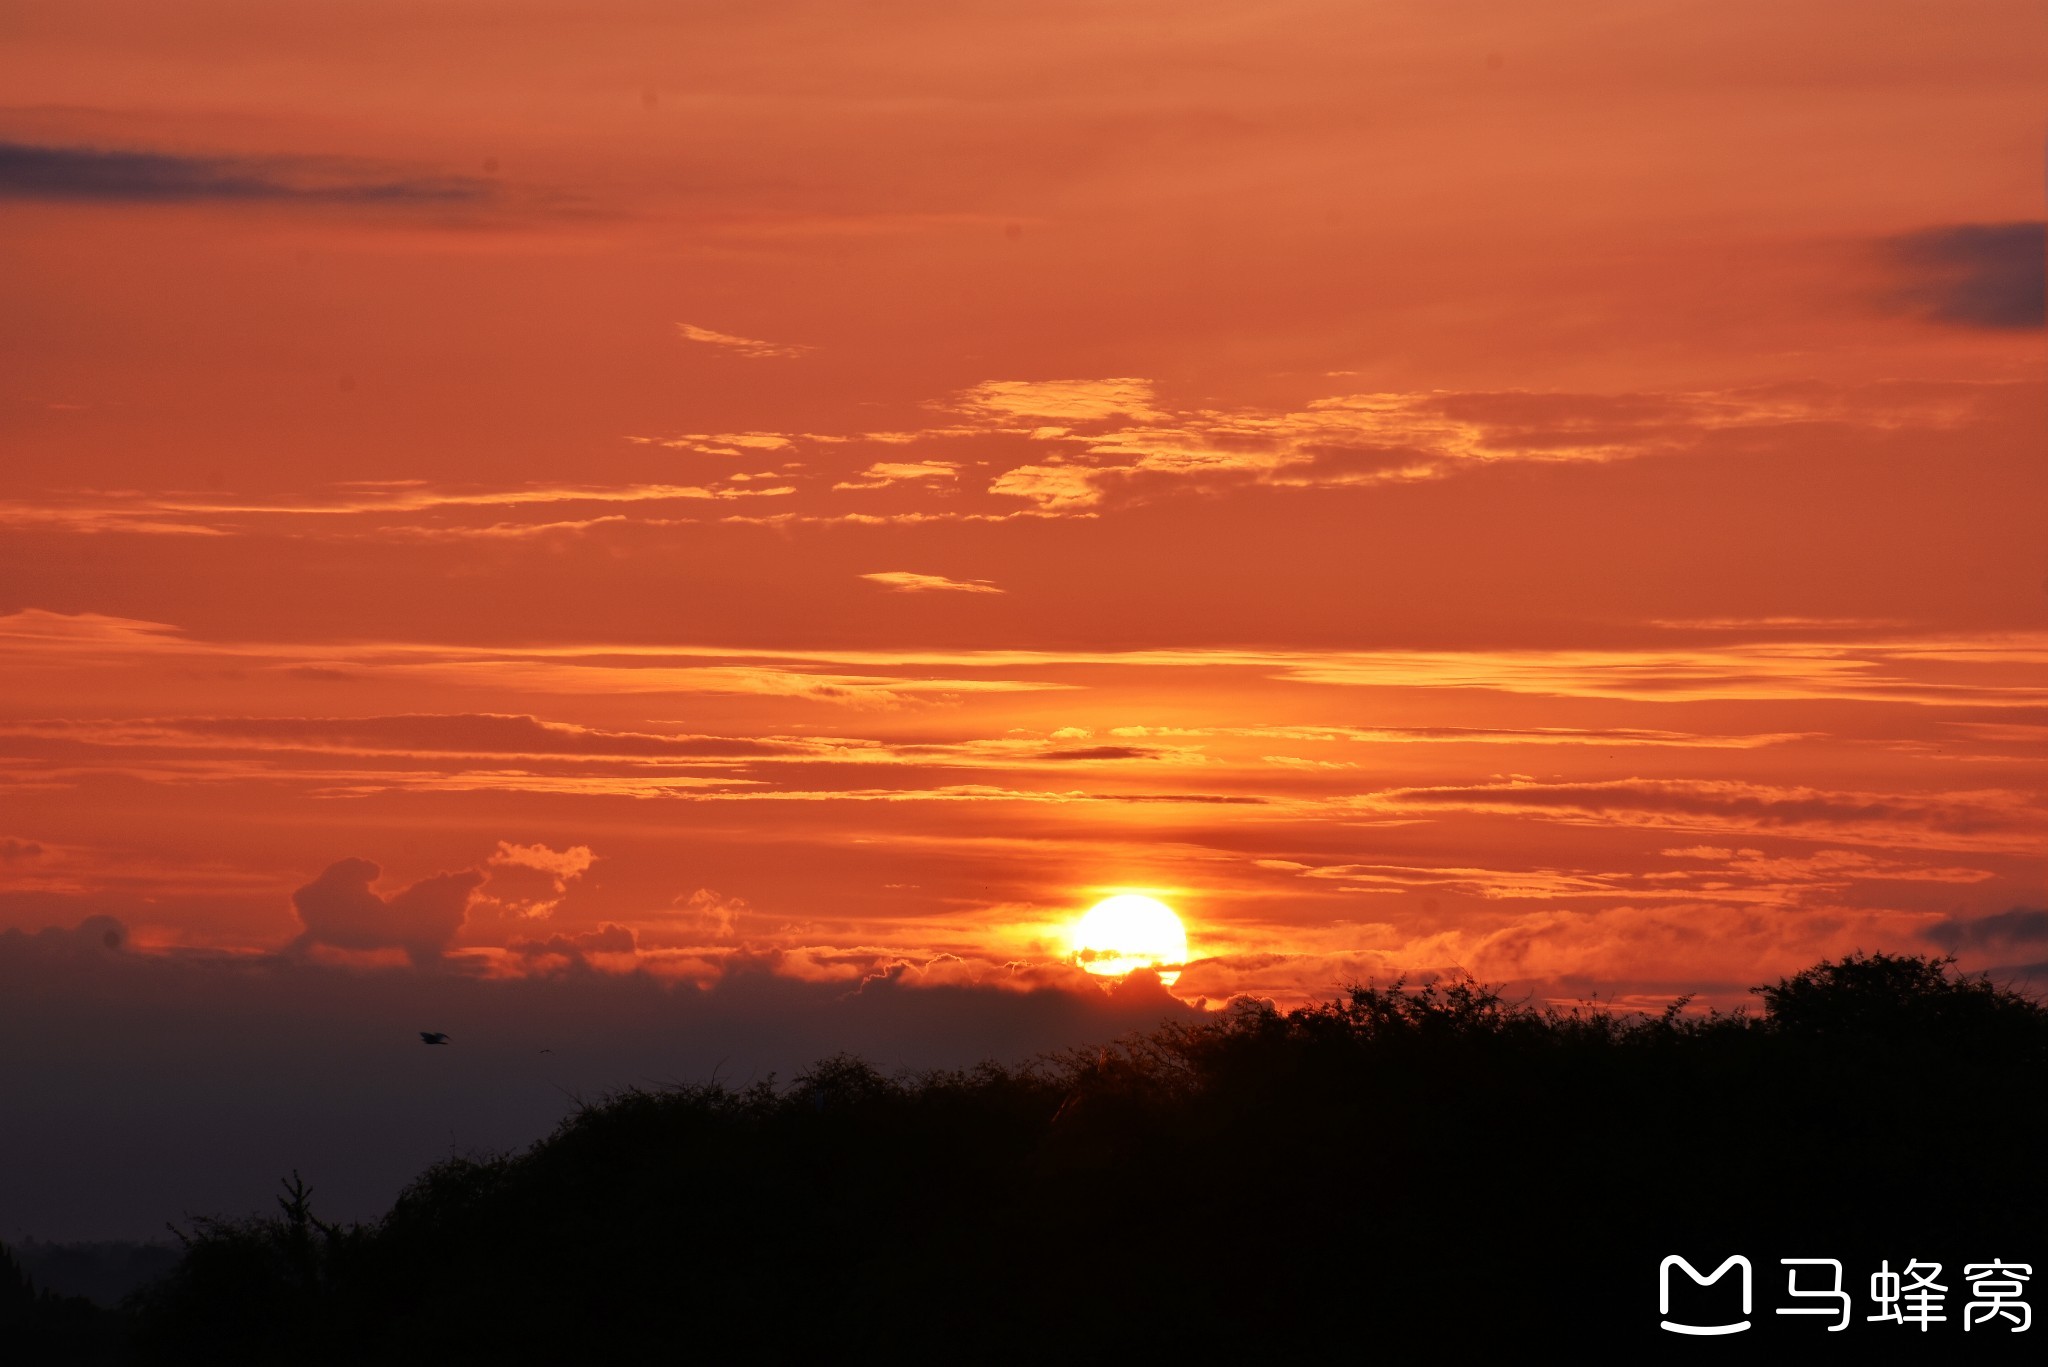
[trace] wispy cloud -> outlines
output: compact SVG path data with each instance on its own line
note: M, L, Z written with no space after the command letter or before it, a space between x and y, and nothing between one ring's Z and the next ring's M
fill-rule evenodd
M1790 837L1907 848L2018 853L2036 847L2048 813L2029 793L1993 790L1926 794L1829 791L1793 785L1730 780L1630 779L1587 782L1516 781L1392 789L1351 799L1352 804L1373 811L1436 811L1535 817L1559 823L1664 829L1737 836L1767 832Z
M957 592L987 594L995 594L1005 592L987 580L961 581L944 576L903 571L863 573L860 578L878 583L895 592L913 593L932 592Z
M1801 855L1768 855L1759 850L1702 849L1662 851L1664 856L1687 861L1680 868L1564 869L1553 867L1491 868L1470 866L1372 863L1311 864L1274 858L1255 861L1262 869L1340 885L1359 892L1395 893L1419 891L1492 900L1540 901L1612 899L1733 903L1771 906L1835 896L1861 882L1897 882L1972 885L1994 878L1990 870L1934 864L1843 849L1823 849Z
M1065 404L1064 426L1032 431L1050 454L998 474L989 492L1028 500L1049 511L1072 512L1102 505L1113 494L1140 499L1147 488L1265 485L1300 488L1361 487L1444 479L1466 470L1502 463L1603 463L1687 451L1716 433L1816 422L1846 422L1882 430L1901 426L1952 427L1973 412L1975 386L1870 386L1855 392L1808 385L1660 394L1587 394L1528 392L1391 392L1331 396L1292 410L1165 410L1150 403L1119 406L1113 398L1095 399L1085 390ZM1007 390L963 408L997 424L1061 407L1063 397L1027 388L1014 395ZM1096 381L1114 396L1138 381Z
M714 346L751 359L794 359L815 349L807 345L777 343L725 333L687 323L677 322L675 326L686 341Z
M1152 383L1139 377L1094 379L986 381L956 395L943 406L981 418L1012 422L1093 423L1119 418L1144 422L1163 421L1167 415L1156 407Z
M738 433L689 433L667 438L631 435L625 439L635 444L690 450L703 454L737 457L789 451L794 448L794 442L788 434L772 432L742 432Z
M588 688L602 672L627 692L676 687L696 675L776 675L854 669L872 672L864 681L939 692L952 685L926 675L933 668L961 673L960 688L1075 688L1076 671L1105 668L1247 671L1251 677L1328 686L1457 690L1650 702L1848 700L1975 708L2048 706L2048 688L2032 680L2048 662L2048 634L2008 633L1813 642L1728 640L1676 649L1333 651L1217 647L1105 650L789 648L601 643L501 648L395 642L347 646L226 644L190 640L175 626L117 617L30 609L0 617L0 643L13 644L22 663L122 651L173 652L284 663L491 671L537 685L554 670ZM1618 732L1647 739L1676 732ZM975 682L972 676L992 672L1006 676ZM885 670L916 676L890 679Z
M608 485L562 480L498 486L419 480L360 481L293 495L238 496L213 492L59 489L0 500L0 524L83 533L221 537L275 532L284 518L327 519L292 529L303 536L405 539L611 538L685 514L661 504L730 502L792 496L772 514L733 511L718 521L784 526L872 526L1100 517L1176 495L1268 489L1358 489L1441 480L1497 464L1597 464L1648 458L1698 456L1719 441L1785 443L1799 427L1821 424L1871 433L1951 431L1982 418L2010 386L1971 384L1791 385L1679 394L1389 393L1329 397L1295 409L1169 410L1142 381L1116 380L983 385L958 426L829 434L750 431L626 437L631 443L753 462L752 466L685 484L654 477ZM1780 633L1881 626L1875 619L1782 616L1748 621ZM1737 618L1668 621L1673 630L1719 630ZM504 516L483 525L460 510L496 508ZM913 442L937 449L909 460L900 447ZM1060 423L1045 426L1041 411L1058 409Z
M1030 500L1040 511L1059 512L1091 509L1102 500L1101 480L1107 475L1127 472L1129 466L1110 471L1076 465L1023 465L1000 474L989 487L991 493Z
M1119 737L1240 737L1264 741L1297 741L1313 743L1356 742L1371 744L1530 745L1752 749L1803 739L1813 733L1786 732L1712 735L1697 732L1634 728L1578 728L1544 727L1502 728L1461 726L1377 727L1262 726L1186 728L1127 726L1113 728L1109 734ZM1269 762L1289 762L1282 756L1261 756Z
M401 517L447 509L512 509L581 503L602 505L713 502L790 495L796 490L786 483L754 487L749 476L739 487L653 483L606 485L433 486L419 481L357 482L294 497L263 498L122 491L75 491L49 499L0 502L0 525L56 527L74 531L231 536L240 525L255 520L284 518ZM611 519L601 518L428 529L440 534L513 537L566 529L583 529Z
M837 483L833 486L835 490L859 490L881 488L906 482L950 481L957 477L959 467L958 462L928 460L919 462L877 462L870 465L855 478Z

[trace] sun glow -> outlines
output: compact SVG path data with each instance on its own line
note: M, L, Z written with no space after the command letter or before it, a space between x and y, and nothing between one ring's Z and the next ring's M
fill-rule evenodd
M1172 909L1154 898L1137 894L1122 894L1105 899L1093 907L1073 925L1073 961L1091 974L1119 978L1141 967L1157 970L1162 983L1173 984L1188 956L1187 934L1179 917Z

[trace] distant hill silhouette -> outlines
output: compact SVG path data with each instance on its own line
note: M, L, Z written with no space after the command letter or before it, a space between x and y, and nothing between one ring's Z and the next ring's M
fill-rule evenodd
M100 1322L0 1286L10 1324L122 1336L135 1361L171 1363L556 1363L696 1360L1147 1361L1314 1351L1347 1359L1426 1348L1455 1356L1632 1347L1684 1354L1962 1357L1963 1262L2048 1262L2048 1011L2029 997L1955 972L1952 960L1859 953L1757 989L1758 1013L1642 1016L1518 1005L1473 982L1353 988L1336 1001L1288 1013L1243 1003L1212 1020L1009 1067L892 1078L849 1056L823 1060L790 1084L631 1091L580 1110L524 1154L436 1164L375 1225L324 1225L295 1176L271 1218L198 1223L174 1272ZM1735 1341L1682 1340L1657 1330L1657 1262L1675 1252L1705 1269L1738 1252L1756 1265L1755 1326ZM1951 1318L1931 1334L1864 1322L1868 1278L1880 1259L1943 1261ZM1783 1257L1838 1257L1857 1308L1851 1333L1773 1313L1787 1302ZM2038 1336L1971 1329L1966 1359L2004 1360Z
M103 1307L115 1307L131 1292L162 1276L179 1260L177 1248L166 1241L105 1240L82 1242L47 1242L29 1239L11 1249L18 1266L39 1288L67 1296L81 1297Z
M38 1287L9 1248L0 1244L0 1359L29 1363L100 1364L132 1361L131 1325L92 1301Z

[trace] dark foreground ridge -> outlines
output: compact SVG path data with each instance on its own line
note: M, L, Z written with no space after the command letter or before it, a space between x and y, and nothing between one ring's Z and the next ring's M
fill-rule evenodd
M1877 954L1824 963L1758 992L1760 1013L1646 1017L1518 1006L1475 984L1354 989L1335 1002L1286 1014L1241 1005L1215 1020L1021 1065L890 1079L852 1057L823 1061L786 1088L701 1086L629 1092L580 1110L525 1154L436 1164L374 1225L321 1223L295 1179L269 1219L198 1223L174 1272L114 1312L37 1293L0 1261L0 1327L30 1362L302 1363L898 1360L966 1362L1119 1357L1145 1361L1322 1349L1349 1358L1426 1346L1457 1354L1644 1346L1666 1357L1786 1360L1848 1348L1862 1357L2002 1361L2041 1339L1998 1322L1964 1331L1965 1263L2026 1262L2048 1278L2048 1010L2025 995L1956 973L1948 960ZM1706 1272L1734 1253L1755 1265L1753 1328L1723 1340L1678 1338L1658 1329L1657 1264L1674 1253ZM1877 1262L1941 1261L1948 1319L1927 1329L1866 1321ZM1842 1259L1856 1323L1830 1335L1827 1318L1784 1317L1788 1257ZM1710 1318L1732 1307L1732 1280L1715 1288L1679 1287L1672 1313Z

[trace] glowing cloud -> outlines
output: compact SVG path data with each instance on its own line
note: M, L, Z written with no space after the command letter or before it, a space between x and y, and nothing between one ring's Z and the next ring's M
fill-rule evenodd
M835 484L835 490L856 490L880 488L909 481L924 481L953 480L957 475L959 467L955 462L929 460L918 462L878 462L870 465L855 478Z
M674 325L685 340L723 348L750 359L792 359L808 353L815 348L803 345L777 343L724 333L687 323L678 322Z
M963 392L949 405L957 410L987 419L1074 422L1100 421L1119 417L1146 422L1164 420L1166 415L1155 406L1152 383L1144 378L1122 378L1031 381L986 381Z
M958 592L988 594L1005 592L986 580L960 581L943 576L902 571L861 574L860 578L881 584L892 591L905 593L940 592Z

